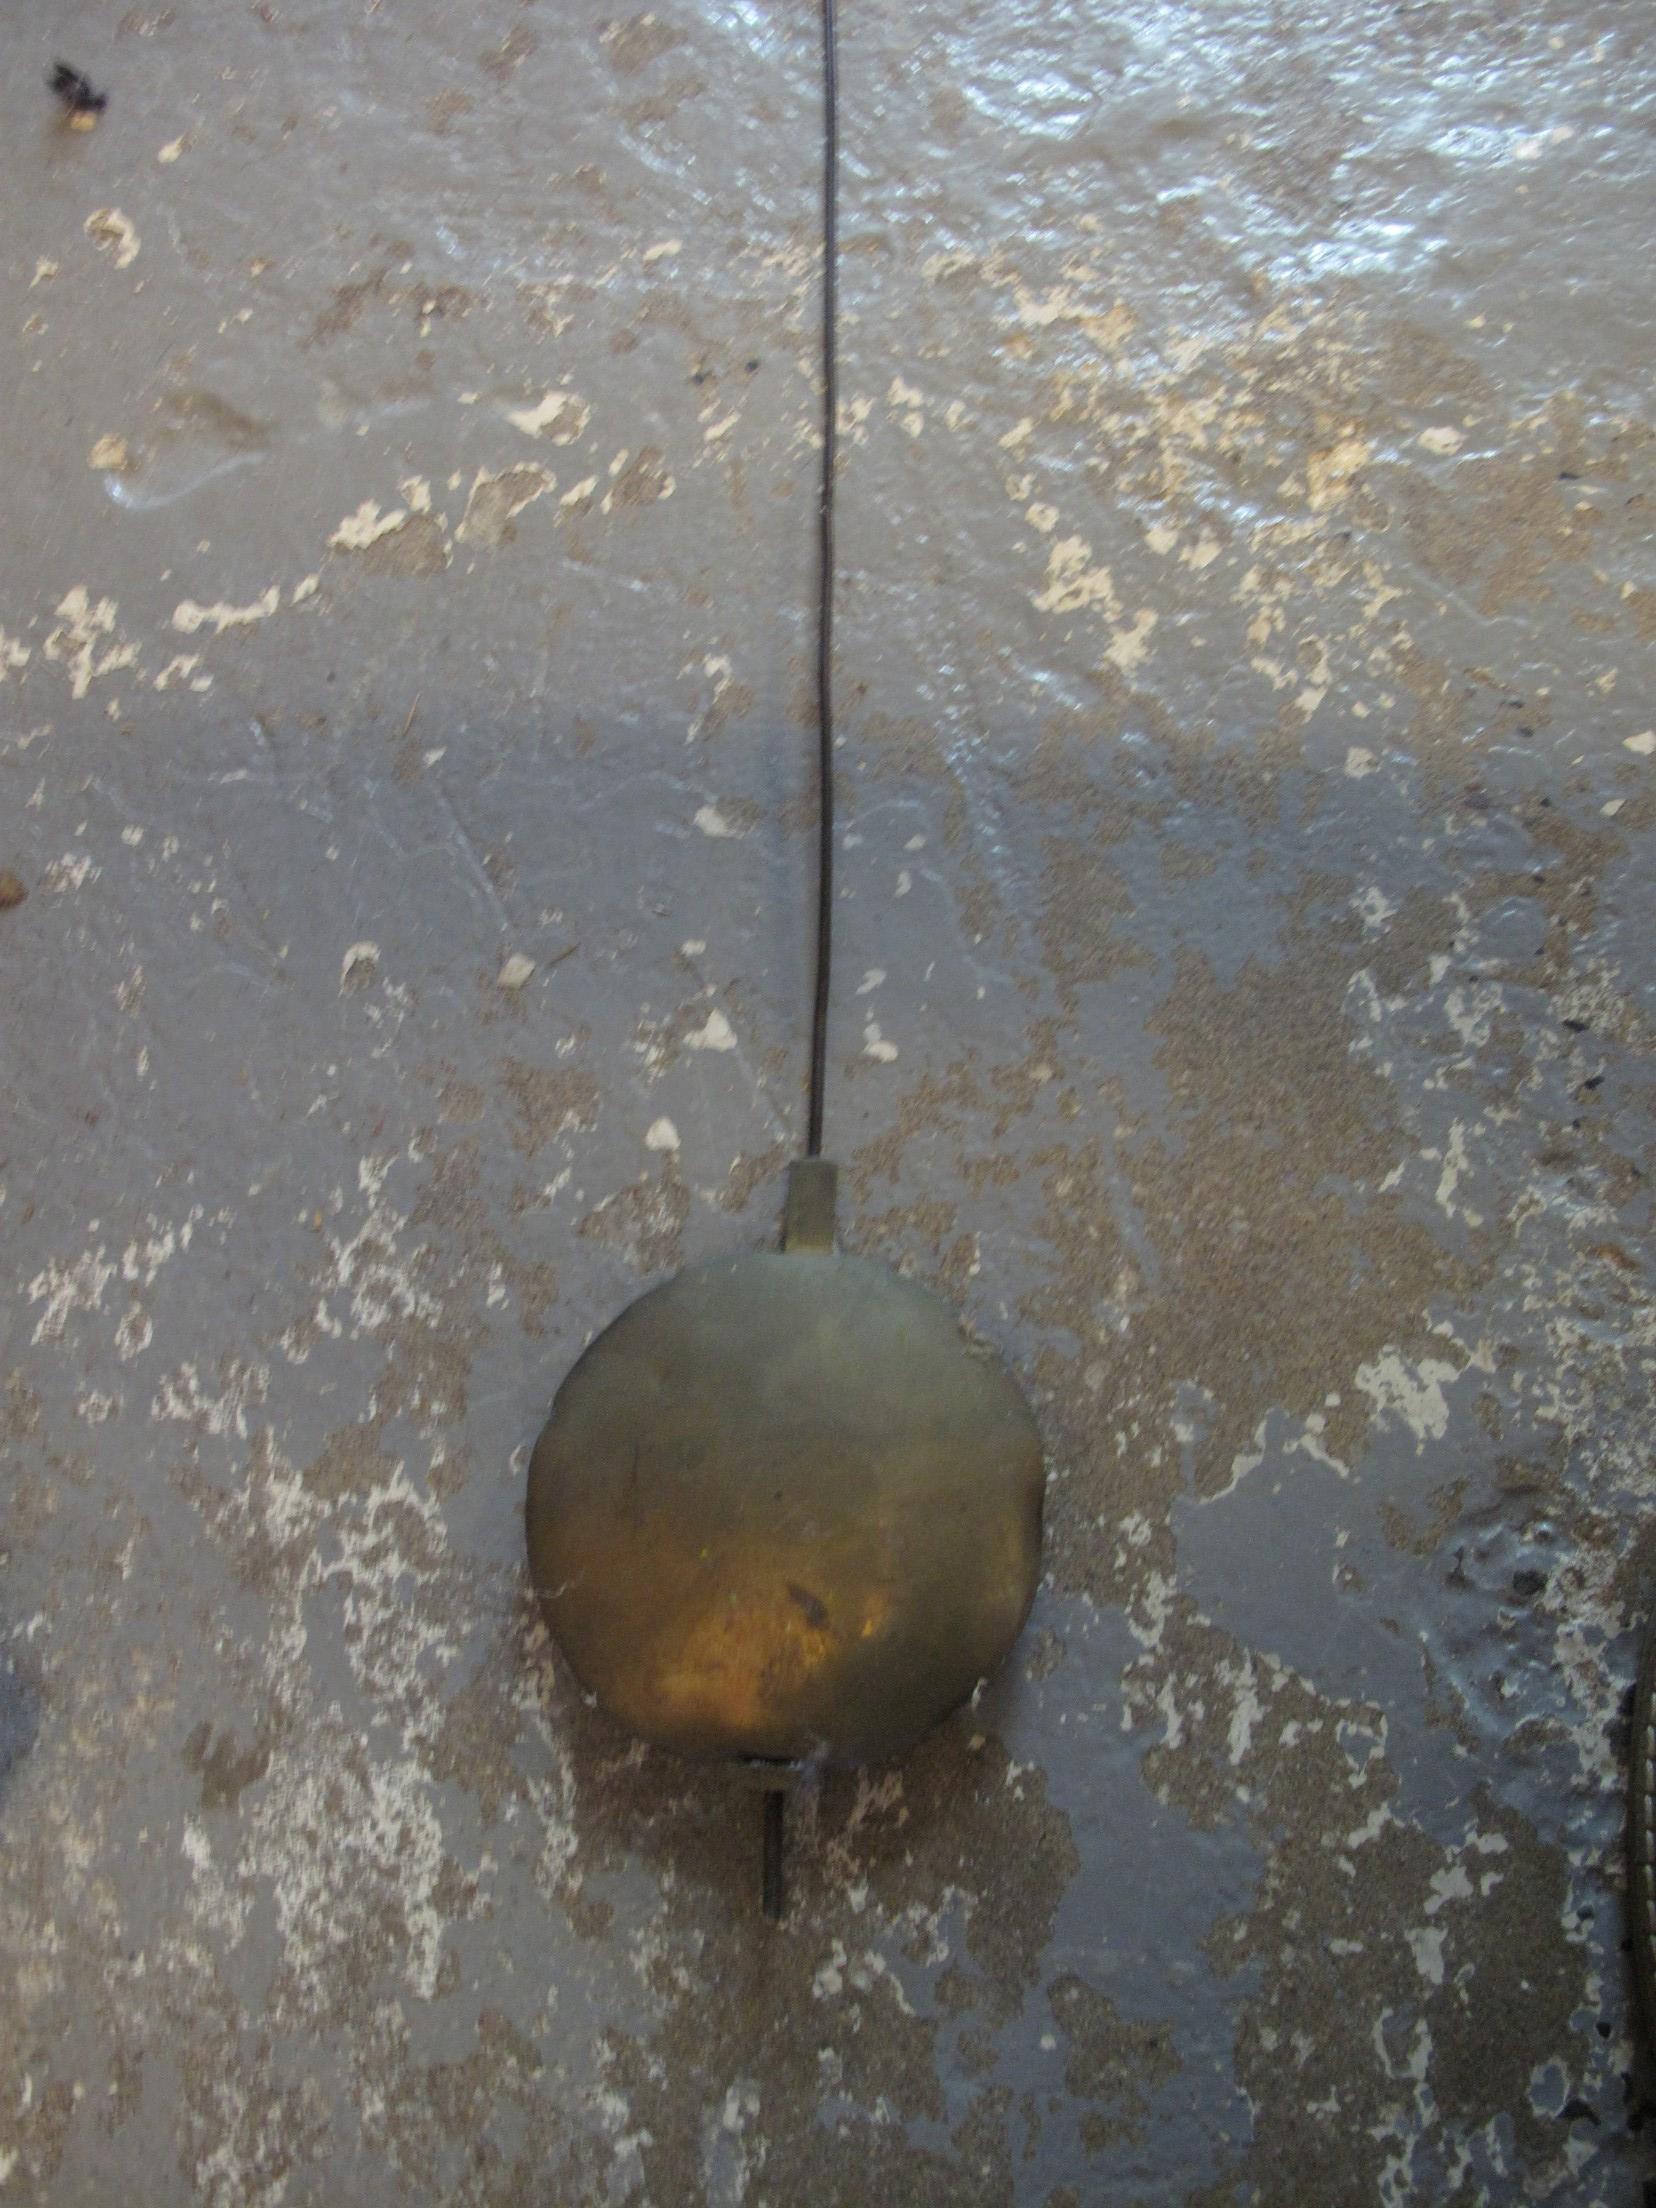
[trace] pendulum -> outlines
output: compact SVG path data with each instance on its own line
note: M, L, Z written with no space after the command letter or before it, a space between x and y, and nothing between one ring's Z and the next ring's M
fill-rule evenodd
M944 1302L878 1264L835 1250L836 1168L822 1153L833 899L832 630L836 410L837 100L834 0L824 0L823 398L817 645L819 812L815 979L806 1155L789 1169L781 1248L700 1262L636 1299L586 1350L564 1380L532 1456L526 1500L531 1579L553 1638L581 1684L620 1725L661 1748L735 1765L763 1789L763 1893L766 1915L781 1916L784 1790L806 1772L897 1760L1001 1662L1024 1624L1039 1576L1044 1469L1035 1419L997 1355L967 1335Z

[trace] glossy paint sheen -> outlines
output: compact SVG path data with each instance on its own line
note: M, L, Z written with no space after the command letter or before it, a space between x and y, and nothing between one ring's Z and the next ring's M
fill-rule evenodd
M523 1564L527 1462L557 1383L618 1310L685 1267L775 1250L786 1164L800 1153L809 972L818 41L803 0L59 2L1 20L0 875L0 1197L0 1509L0 2200L881 2205L1621 2204L1647 2176L1622 1942L1625 1697L1650 1596L1656 575L1652 568L1652 11L1591 0L842 5L841 891L828 1112L843 1247L938 1294L1007 1365L1039 1423L1050 1473L1042 1583L1011 1662L892 1775L831 1775L790 1802L788 1921L757 1917L754 1802L608 1724L552 1648ZM69 132L44 79L61 58L110 96L93 130Z

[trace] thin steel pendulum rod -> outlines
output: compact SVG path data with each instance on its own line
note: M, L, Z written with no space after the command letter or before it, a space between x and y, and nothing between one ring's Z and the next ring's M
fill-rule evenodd
M819 819L815 970L810 1067L807 1156L822 1155L833 919L834 802L832 687L834 568L834 507L837 418L837 182L838 168L836 0L823 0L822 16L824 121L822 314L822 395L817 662Z
M837 414L837 182L838 170L836 0L822 0L823 128L822 400L816 682L818 713L818 864L814 986L810 1054L807 1157L822 1155L832 949L834 825L832 674L834 559L834 508ZM779 1923L783 1909L784 1791L772 1788L764 1794L762 1898L766 1919Z

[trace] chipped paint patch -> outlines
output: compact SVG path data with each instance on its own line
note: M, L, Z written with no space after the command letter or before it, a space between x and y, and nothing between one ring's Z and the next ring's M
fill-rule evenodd
M702 1027L687 1034L684 1038L685 1047L694 1050L726 1052L736 1049L736 1039L733 1029L723 1012L716 1008L711 1011Z
M42 876L42 889L48 893L63 894L78 891L101 871L86 852L71 852L52 862L45 869Z
M1359 1366L1354 1375L1355 1383L1371 1400L1376 1418L1399 1422L1414 1436L1417 1446L1444 1438L1448 1430L1450 1413L1445 1391L1459 1376L1460 1366L1429 1356L1410 1361L1395 1349L1389 1349L1376 1359Z
M401 486L409 503L383 513L375 499L365 500L354 513L344 518L327 540L330 548L360 558L367 570L374 574L425 578L443 571L449 565L450 551L440 518L430 512L429 487L417 478ZM423 503L418 502L418 492L426 492Z
M1343 501L1351 486L1372 461L1373 451L1370 441L1353 427L1329 445L1309 452L1305 466L1307 503L1313 513L1324 513Z
M1049 551L1045 586L1030 601L1037 611L1059 613L1078 612L1098 603L1112 616L1120 610L1111 571L1106 565L1092 565L1092 547L1079 536L1070 536L1054 544Z
M1465 1123L1457 1119L1453 1122L1443 1151L1440 1175L1434 1198L1437 1205L1449 1218L1460 1217L1470 1226L1482 1225L1482 1214L1456 1199L1456 1193L1471 1164L1468 1142L1469 1131Z
M590 404L576 392L567 388L549 390L532 406L507 410L506 418L508 422L526 436L543 438L555 444L571 444L583 433L590 419Z
M130 219L117 207L97 209L86 218L83 227L85 234L101 252L111 257L116 268L124 270L137 258L141 248L138 232Z
M371 498L363 501L355 511L341 520L327 540L330 547L345 551L364 552L382 538L399 530L411 517L406 506L383 512L377 501Z
M664 454L659 447L645 446L634 455L625 449L612 460L608 472L613 482L600 503L600 510L607 515L614 511L645 507L674 496L676 480L664 464Z
M219 636L231 629L251 627L270 617L278 610L281 600L280 585L273 584L255 600L239 606L223 600L206 606L186 598L175 607L170 624L182 633L193 634L208 626Z
M1151 636L1160 618L1153 609L1144 608L1135 615L1130 625L1117 631L1106 653L1107 659L1124 673L1131 673L1139 667L1147 655Z
M912 438L917 438L923 431L925 424L925 402L923 393L898 374L893 377L887 393L887 404L896 412L901 428Z
M364 940L350 945L342 957L339 987L339 993L343 995L360 989L377 978L380 966L380 948L376 943Z
M1102 352L1116 357L1124 350L1138 325L1136 316L1124 302L1117 301L1102 312L1090 304L1088 292L1080 282L1062 282L1037 295L1016 281L1012 286L1017 322L1027 330L1046 330L1063 323L1079 330Z
M53 1260L29 1282L29 1301L45 1305L31 1338L34 1344L62 1339L70 1317L76 1312L100 1312L104 1294L117 1269L101 1245L68 1261Z
M152 688L162 693L180 682L187 682L192 689L204 690L211 686L211 676L197 677L197 671L201 665L201 656L198 652L175 655L152 679Z
M125 438L116 433L107 433L98 438L88 452L87 463L92 469L118 473L133 473L137 464Z
M538 499L556 490L554 474L537 464L525 464L491 473L480 468L474 477L463 517L455 532L457 541L476 543L493 548L513 540L515 517Z
M116 641L117 605L113 598L92 599L85 586L76 585L67 592L56 608L59 625L48 634L43 647L45 659L67 668L72 696L77 700L85 698L93 681L138 663L139 646Z
M161 1380L149 1410L152 1421L182 1423L211 1438L247 1440L250 1430L250 1414L267 1399L270 1375L267 1363L228 1358L211 1380L205 1380L194 1361L183 1362Z

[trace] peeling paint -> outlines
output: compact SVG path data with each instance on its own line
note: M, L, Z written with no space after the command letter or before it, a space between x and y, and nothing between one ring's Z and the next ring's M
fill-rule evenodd
M810 167L777 147L814 101L812 43L740 10L460 27L421 0L359 11L379 98L283 4L193 20L188 117L164 67L181 32L157 0L122 19L112 123L18 146L10 536L0 554L9 1109L0 1198L21 1289L0 1391L8 1464L0 1783L11 1877L0 1943L21 2058L0 2098L0 2186L31 2200L140 2196L280 2208L357 2166L375 2198L1027 2203L1620 2201L1643 2169L1618 1883L1623 1699L1650 1581L1647 999L1653 594L1635 130L1648 67L1602 5L1555 28L1485 9L1178 21L1046 10L956 14L921 53L902 11L865 11L844 40L840 919L827 1116L846 1246L933 1285L1019 1372L1049 1451L1045 1582L1012 1664L898 1771L825 1777L790 1803L788 1921L758 1940L753 1798L615 1736L549 1647L522 1576L521 1482L545 1406L583 1344L667 1268L775 1240L804 1110L819 251ZM304 154L349 160L320 227ZM125 144L143 189L81 173ZM76 230L118 188L136 220Z
M278 610L281 599L280 586L273 584L257 598L241 606L221 600L209 606L187 599L175 606L170 624L182 633L193 634L209 626L220 636L230 629L250 627L268 618Z
M590 419L591 407L578 393L567 389L548 390L533 406L507 410L506 419L526 436L544 438L556 444L571 444L582 435Z
M125 270L137 258L141 249L141 242L134 224L120 209L111 207L96 210L87 217L83 226L86 235L100 251L109 256L117 269Z

